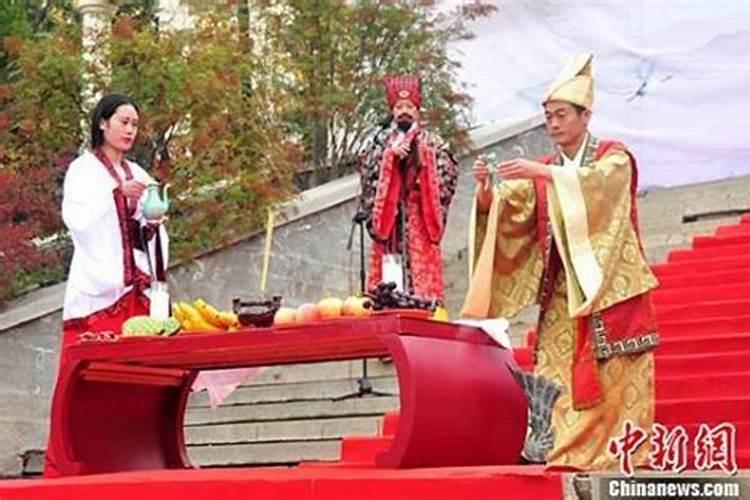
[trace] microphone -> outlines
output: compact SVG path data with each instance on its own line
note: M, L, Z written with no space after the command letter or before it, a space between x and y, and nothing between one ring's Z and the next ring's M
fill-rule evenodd
M389 127L391 124L394 118L392 113L389 113L383 117L380 122L378 122L379 125L381 129L385 129Z

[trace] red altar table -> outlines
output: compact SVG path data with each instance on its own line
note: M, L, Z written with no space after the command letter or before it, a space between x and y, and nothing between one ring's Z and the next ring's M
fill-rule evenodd
M183 420L192 381L199 370L318 362L392 356L397 373L400 391L400 421L390 449L378 456L378 468L402 468L517 464L527 431L527 408L524 393L510 371L515 364L511 352L500 346L476 328L398 316L384 316L371 318L330 320L313 324L250 330L244 332L182 335L170 338L148 337L128 338L110 342L90 342L69 346L64 353L52 404L50 441L59 474L72 475L153 469L192 468L185 449Z

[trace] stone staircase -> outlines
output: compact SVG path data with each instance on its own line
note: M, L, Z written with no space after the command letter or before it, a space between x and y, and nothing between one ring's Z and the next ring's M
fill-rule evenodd
M311 460L338 461L343 455L350 464L371 456L382 447L382 439L347 438L342 451L341 438L345 436L390 436L394 418L382 419L383 415L398 410L397 383L392 365L371 359L368 365L370 377L376 390L384 391L394 395L337 401L333 399L356 391L356 378L361 375L361 362L356 361L268 368L253 380L233 393L220 408L212 410L204 393L192 395L186 419L186 433L189 454L194 463L203 466L291 464ZM750 209L750 176L734 179L648 192L640 198L641 227L649 259L653 263L663 261L669 251L690 244L694 236L711 234L718 226L736 223L740 213ZM454 253L445 265L450 292L449 304L460 304L466 285L465 250ZM535 314L527 314L514 325L515 342L521 344ZM669 289L660 295L680 293L679 280L691 279L682 274L660 277ZM728 311L745 312L746 302L726 299L721 305ZM693 252L711 251L712 239L698 237ZM736 277L736 271L717 269L711 273L716 279ZM674 305L680 297L670 295L669 302ZM672 305L665 313L678 314ZM695 309L688 314L699 315L701 310ZM680 260L678 251L671 258ZM713 293L708 287L704 293Z
M361 362L357 361L269 367L247 384L239 388L218 408L212 410L205 392L192 395L185 423L185 430L189 456L195 464L215 466L250 465L291 465L303 460L338 460L341 437L348 435L375 435L381 432L381 418L383 414L398 409L398 385L391 365L378 360L368 360L368 374L375 389L393 395L335 400L357 391L356 379L361 373Z

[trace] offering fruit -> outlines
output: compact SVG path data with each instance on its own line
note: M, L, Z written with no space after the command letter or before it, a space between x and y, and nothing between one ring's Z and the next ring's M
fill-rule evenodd
M341 299L330 297L322 300L318 302L317 306L321 319L328 319L341 317L343 305L343 301Z
M274 316L274 326L294 324L296 321L296 310L292 308L286 307L280 307L277 311Z
M174 335L179 332L181 328L181 324L175 317L170 317L163 321L163 330L161 334L163 336L170 336Z
M297 323L303 323L319 321L321 318L319 310L317 305L312 303L306 303L298 306L296 313L296 317Z
M372 315L372 309L369 307L371 304L369 297L351 296L345 300L342 309L343 316L364 317Z
M372 301L372 310L377 311L391 309L420 309L434 312L439 305L436 300L425 299L403 292L396 290L396 284L392 282L381 282L368 295Z
M173 304L173 315L182 324L182 330L186 332L215 332L236 330L239 324L237 317L234 313L227 311L221 311L209 304L205 300L198 298L192 304L185 302L177 302Z
M163 335L168 336L172 335L178 331L180 327L180 323L174 318L170 318L163 320L146 316L134 316L124 322L122 328L122 334L124 337L139 336L154 336Z

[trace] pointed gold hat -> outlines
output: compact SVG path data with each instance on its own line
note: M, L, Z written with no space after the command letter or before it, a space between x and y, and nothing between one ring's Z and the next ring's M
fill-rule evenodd
M556 101L563 101L578 105L590 110L592 109L594 95L592 71L592 66L593 54L582 54L569 59L564 68L550 86L545 94L543 102Z

